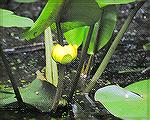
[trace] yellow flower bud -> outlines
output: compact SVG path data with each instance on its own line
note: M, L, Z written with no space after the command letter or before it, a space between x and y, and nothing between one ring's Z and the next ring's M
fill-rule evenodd
M78 49L77 45L68 45L62 46L58 44L54 46L53 45L52 54L52 58L57 62L62 63L60 64L65 64L69 63L77 57L77 47Z

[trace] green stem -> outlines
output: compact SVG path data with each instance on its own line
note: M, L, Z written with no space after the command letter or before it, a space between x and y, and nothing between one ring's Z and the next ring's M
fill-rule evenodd
M3 52L1 42L0 45L0 55L4 64L5 68L11 82L14 92L16 96L16 98L18 102L20 108L22 108L26 109L25 105L23 101L20 93L16 82L14 77L13 76L12 72L10 68L8 60L6 58L5 54Z
M63 34L61 28L60 22L57 22L56 25L57 33L57 37L59 41L59 43L63 46L64 45L63 40Z
M60 65L59 68L60 72L59 70L59 78L58 82L57 89L54 100L53 104L51 109L55 112L58 106L59 102L59 100L60 100L62 95L62 91L64 87L63 80L65 79L63 79L65 74L64 70L65 72L65 68L64 65Z
M92 78L91 81L85 89L84 92L85 93L91 92L90 91L95 85L97 81L100 77L105 69L111 58L121 39L129 26L129 25L131 22L133 18L136 14L137 12L141 7L144 3L145 2L140 2L131 12L128 17L121 29L115 39L108 51L102 62L99 67L95 74Z
M102 8L101 17L100 15L99 25L96 37L96 40L94 42L94 51L93 49L94 54L96 54L98 50L99 45L101 41L100 40L102 39L101 36L102 38L101 34L103 31L102 32L103 25L105 21L103 21L104 11Z
M77 72L73 80L73 85L71 89L71 91L68 97L68 102L71 102L72 100L73 95L75 90L76 90L77 84L79 80L81 71L84 63L84 61L86 58L87 51L89 46L93 31L94 27L94 23L93 25L91 25L89 30L86 42L83 49L82 50L80 59L79 64L77 70Z
M44 33L45 37L45 48L46 62L46 79L52 84L53 84L52 71L52 59L51 54L53 43L51 29L49 26L45 31L45 35Z
M59 78L57 88L56 94L54 100L52 107L52 110L55 112L58 106L59 101L62 95L62 91L64 87L63 82L64 79L63 79L65 75L66 67L65 65L59 64ZM58 38L59 42L62 46L64 44L63 41L63 31L62 33L60 22L58 22L56 23Z
M89 76L92 68L91 68L93 65L95 61L94 62L94 57L98 50L98 47L100 43L101 38L102 28L104 23L102 22L104 22L103 19L104 11L102 8L101 15L99 20L99 24L97 33L96 38L94 42L94 46L93 55L90 56L90 61L89 66L90 66L88 70L87 71L87 76Z

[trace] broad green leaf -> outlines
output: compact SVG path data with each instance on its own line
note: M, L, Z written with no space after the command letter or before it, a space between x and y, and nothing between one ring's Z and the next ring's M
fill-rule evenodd
M117 10L116 6L108 6L104 8L104 11L102 19L103 25L101 28L102 34L101 32L100 38L99 49L100 49L107 44L111 37L116 24L117 18ZM84 42L86 41L86 37L89 29L89 27L86 26L82 27L76 28L65 33L64 34L64 35L66 39L69 44L77 44L79 46L81 45L84 40ZM99 27L98 23L96 23L95 26L92 36L90 44L88 51L88 54L93 54L94 42L96 39L97 32Z
M70 30L81 27L86 26L86 24L82 22L63 22L65 23L61 23L61 27L63 32L64 33ZM56 31L56 23L53 23L51 26L52 31Z
M97 44L99 44L99 48L97 49L100 49L106 45L112 36L114 29L116 25L117 19L117 7L115 6L108 6L104 8L104 11L102 19L102 24L101 31L102 31L100 35L99 43ZM98 22L95 26L94 30L90 44L88 51L89 54L93 54L94 44L95 39L96 41L96 34L97 36L96 32L98 31Z
M98 6L102 7L109 5L120 4L126 4L139 1L143 1L141 0L96 0L96 2L100 5Z
M5 27L30 27L34 24L32 20L28 18L15 15L12 11L7 10L3 9L0 9L0 26Z
M15 0L15 2L24 3L30 3L38 1L36 0Z
M40 110L44 112L46 112L50 110L52 105L54 96L55 96L56 88L51 84L45 81L42 81L37 79L35 80L25 88L20 88L20 92L24 102L29 104ZM0 108L1 108L12 103L16 102L15 93L14 95L13 90L8 92L6 91L0 91Z
M10 15L14 13L13 12L5 9L0 9L0 16Z
M150 118L150 113L148 110L150 107L149 102L150 104L150 87L149 89L150 83L150 79L148 80L144 80L130 85L125 88L122 88L118 86L113 85L107 86L96 91L95 96L95 100L101 102L108 111L112 114L116 116L125 120L147 120L149 116Z
M63 11L61 17L62 17L61 21L64 22L72 22L76 21L85 23L86 25L90 25L97 22L99 20L100 14L101 9L100 9L98 5L95 1L96 0L69 0L68 4L64 4L65 9Z
M33 26L26 32L21 36L26 39L28 39L26 40L32 39L36 37L42 33L45 29L53 23L55 22L56 18L60 8L63 3L63 0L48 0L47 4L45 6L40 15Z
M85 38L86 40L86 38L88 31L89 27L87 26L82 27L76 28L65 33L64 34L65 37L68 43L73 45L76 44L78 46L80 46L82 43Z
M98 21L100 14L101 9L100 8L98 4L95 1L91 0L67 0L69 1L61 0L49 0L42 12L41 14L35 23L23 36L27 39L31 39L36 37L42 33L47 27L52 25L55 29L56 28L53 23L60 18L60 23L61 21L62 25L68 27L65 23L66 22L68 23L70 27L68 28L80 27L84 25L90 25ZM62 28L62 29L67 30L67 28L63 27ZM71 25L70 23L72 22L73 24Z

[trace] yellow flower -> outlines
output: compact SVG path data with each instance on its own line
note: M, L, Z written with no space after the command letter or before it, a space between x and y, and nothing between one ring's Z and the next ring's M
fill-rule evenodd
M57 62L62 63L60 64L65 64L69 63L74 60L77 56L77 47L78 49L77 45L69 45L71 44L63 46L59 45L61 44L56 44L58 45L53 46L52 53L52 58Z

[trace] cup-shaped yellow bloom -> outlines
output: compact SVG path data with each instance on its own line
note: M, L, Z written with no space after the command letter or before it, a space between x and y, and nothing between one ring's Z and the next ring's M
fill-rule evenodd
M52 50L52 58L57 62L62 63L60 64L65 64L69 63L77 57L77 47L78 49L77 45L68 45L62 46L58 44L54 46Z

